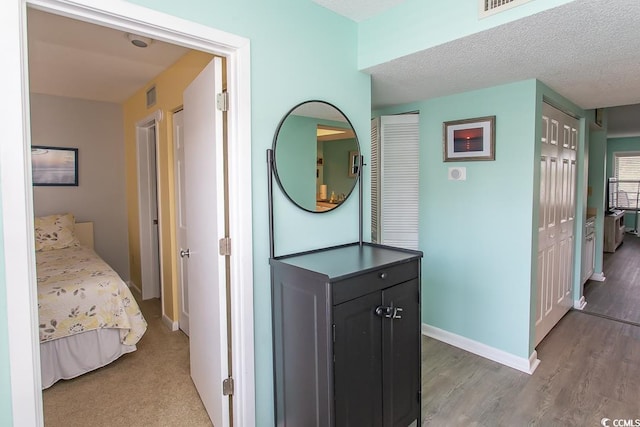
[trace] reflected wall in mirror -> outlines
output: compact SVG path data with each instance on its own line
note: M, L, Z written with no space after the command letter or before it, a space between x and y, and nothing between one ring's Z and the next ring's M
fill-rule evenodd
M280 123L274 139L274 168L276 179L281 189L294 204L309 212L325 212L336 208L347 199L355 187L358 176L357 162L360 154L359 144L352 125L343 113L336 107L324 101L307 101L296 106L286 114Z

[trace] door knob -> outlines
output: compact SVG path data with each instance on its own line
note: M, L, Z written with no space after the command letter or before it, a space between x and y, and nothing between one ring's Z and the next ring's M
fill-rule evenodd
M190 256L190 249L185 250L180 250L180 255L183 259L186 256L188 259Z

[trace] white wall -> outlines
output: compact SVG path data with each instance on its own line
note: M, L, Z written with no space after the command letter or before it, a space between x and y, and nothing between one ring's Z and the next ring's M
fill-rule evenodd
M79 185L75 187L33 187L35 216L72 212L78 221L94 221L95 251L117 271L125 281L129 280L129 261L126 211L123 113L120 104L92 101L38 94L31 94L32 145L68 147L78 148Z

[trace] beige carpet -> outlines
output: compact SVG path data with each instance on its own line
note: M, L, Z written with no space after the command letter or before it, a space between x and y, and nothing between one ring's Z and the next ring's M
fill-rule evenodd
M139 303L149 325L148 330L137 345L138 350L123 356L109 365L71 380L60 381L43 392L45 426L50 427L62 426L66 427L91 425L100 426L212 426L189 375L189 351L188 338L181 331L172 332L162 324L160 302L157 298Z

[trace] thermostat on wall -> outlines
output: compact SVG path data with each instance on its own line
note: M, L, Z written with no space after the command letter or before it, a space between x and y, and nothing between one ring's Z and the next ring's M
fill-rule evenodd
M449 180L460 181L465 181L466 179L466 167L449 167L448 172L448 178Z

